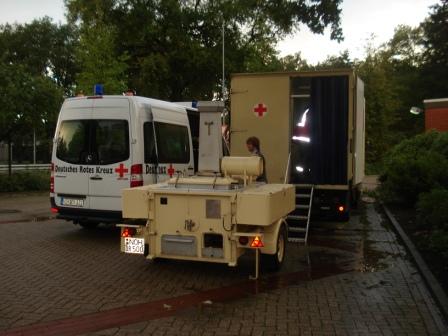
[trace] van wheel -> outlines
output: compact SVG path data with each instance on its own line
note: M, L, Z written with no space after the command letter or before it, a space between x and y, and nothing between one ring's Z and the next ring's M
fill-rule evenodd
M281 226L277 239L277 246L276 253L272 255L268 254L261 254L263 266L266 270L274 272L279 270L283 264L285 257L286 253L286 249L287 237L286 230L284 225Z
M83 229L90 230L94 229L100 224L97 222L90 222L86 221L83 221L79 222L79 224Z

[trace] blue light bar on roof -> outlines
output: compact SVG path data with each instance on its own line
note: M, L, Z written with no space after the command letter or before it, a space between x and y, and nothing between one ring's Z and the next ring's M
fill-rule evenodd
M94 87L94 93L92 94L96 95L100 95L100 96L104 94L104 85L102 84L95 84Z

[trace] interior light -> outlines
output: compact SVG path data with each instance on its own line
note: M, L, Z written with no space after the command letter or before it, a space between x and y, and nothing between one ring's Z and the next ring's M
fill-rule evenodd
M310 142L310 138L309 137L299 136L293 136L292 139L293 140L304 142L310 143L308 142Z
M300 127L305 127L306 122L307 114L309 111L309 109L306 109L301 118L301 121L296 125Z

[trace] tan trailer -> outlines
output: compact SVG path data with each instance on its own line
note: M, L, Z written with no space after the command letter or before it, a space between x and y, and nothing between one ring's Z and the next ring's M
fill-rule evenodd
M287 237L287 226L284 219L295 207L295 195L294 186L283 184L267 184L253 182L262 171L262 160L257 157L225 157L222 161L223 176L210 176L176 177L165 183L123 190L123 216L128 219L144 221L145 225L121 224L121 251L125 253L142 254L148 259L164 258L224 263L230 266L236 266L239 258L246 250L256 248L256 276L258 276L258 252L265 258L269 268L278 269L284 260Z
M199 127L198 174L190 177L178 171L176 176L163 183L122 190L122 203L124 223L118 225L121 229L121 252L144 255L148 259L162 258L212 262L236 266L240 256L249 249L256 249L256 278L258 274L259 256L264 258L268 268L279 269L284 260L288 230L285 218L295 208L295 190L294 185L257 183L256 178L263 173L262 159L258 157L222 157L221 115L224 105L218 102L202 102L198 108L200 116Z
M296 241L306 241L311 211L338 217L348 219L351 204L356 203L359 187L364 175L365 118L364 113L364 85L360 78L351 70L331 70L327 71L233 74L231 80L231 132L230 141L231 155L239 156L247 153L246 140L250 135L260 138L261 150L265 157L268 182L273 183L289 182L297 186L297 212L291 215L290 222L303 220L304 225L291 225L292 231L305 232L305 237L298 235ZM310 199L308 204L301 203L301 199Z

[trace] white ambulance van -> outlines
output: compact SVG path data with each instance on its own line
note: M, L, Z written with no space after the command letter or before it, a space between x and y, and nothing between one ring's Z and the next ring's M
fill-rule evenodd
M66 99L61 108L54 137L51 170L50 196L52 212L57 214L57 218L65 219L86 227L93 227L100 223L118 223L122 221L121 198L121 189L161 182L176 174L193 175L197 166L197 141L199 134L199 117L196 109L158 100L134 96L91 96L70 98Z

